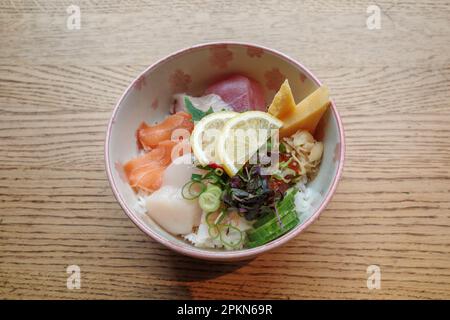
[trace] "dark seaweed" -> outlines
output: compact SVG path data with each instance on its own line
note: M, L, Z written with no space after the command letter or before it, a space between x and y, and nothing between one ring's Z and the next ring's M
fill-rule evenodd
M276 201L282 196L269 188L269 178L271 177L261 175L261 168L257 165L253 165L247 164L242 168L238 174L231 178L227 187L226 188L222 199L226 205L238 209L238 212L245 217L249 221L257 219L267 214L274 212L274 206Z

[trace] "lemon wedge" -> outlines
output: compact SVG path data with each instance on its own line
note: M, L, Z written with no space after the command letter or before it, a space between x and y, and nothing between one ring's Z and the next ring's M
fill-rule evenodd
M224 124L230 119L236 116L237 112L227 111L220 111L208 115L204 117L198 122L196 124L192 132L190 139L191 146L194 154L199 163L204 166L210 163L218 163L219 161L216 156L215 149L217 138L220 134Z
M260 147L266 143L268 138L272 136L277 131L273 131L282 127L283 122L267 113L259 111L249 111L239 114L233 117L226 122L216 143L216 154L225 170L229 176L234 176L245 163L257 152Z

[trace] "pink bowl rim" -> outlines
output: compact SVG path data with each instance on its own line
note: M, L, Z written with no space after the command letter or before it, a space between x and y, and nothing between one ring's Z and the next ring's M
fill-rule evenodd
M193 50L197 50L213 46L227 45L234 46L242 46L261 49L270 53L293 65L306 74L318 87L323 83L316 77L304 66L292 58L276 50L257 44L246 42L224 41L203 43L185 48L168 55L152 64L137 76L126 89L114 107L107 129L104 148L107 176L114 195L120 205L127 215L140 230L156 241L179 253L192 257L206 260L217 261L228 261L249 259L268 251L276 248L288 242L299 234L316 220L329 203L336 190L339 181L342 175L345 156L345 139L343 125L334 101L331 101L331 109L337 121L340 139L340 155L338 169L330 188L319 208L304 222L298 227L279 238L260 247L235 251L208 251L204 249L194 247L190 248L182 247L155 233L137 216L133 212L126 204L120 194L112 176L112 169L109 164L109 146L112 126L121 104L125 97L129 94L130 90L139 79L161 64L178 56Z

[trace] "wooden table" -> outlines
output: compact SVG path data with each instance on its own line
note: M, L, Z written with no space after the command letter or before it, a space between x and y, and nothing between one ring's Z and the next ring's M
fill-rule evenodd
M198 1L53 1L0 1L0 298L111 298L202 299L272 298L279 299L328 298L397 299L450 298L450 23L450 5L448 1L377 1L381 11L381 29L369 30L366 25L368 1ZM114 199L104 171L103 148L106 125L116 101L132 79L149 64L171 52L197 43L224 39L259 43L282 51L304 63L329 86L344 122L347 145L347 155L343 178L329 207L313 225L287 245L247 263L220 264L198 261L178 255L151 240L134 226ZM68 30L66 8L73 3L81 8L81 30ZM69 290L66 286L68 265L78 265L81 269L81 289ZM381 289L369 290L366 285L368 265L378 265L381 270Z

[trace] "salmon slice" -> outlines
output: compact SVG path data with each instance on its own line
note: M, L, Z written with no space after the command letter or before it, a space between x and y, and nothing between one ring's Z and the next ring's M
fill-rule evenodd
M154 149L147 153L143 155L129 161L123 166L124 171L127 177L129 178L129 177L133 171L141 167L144 167L150 163L154 163L165 162L165 149L161 148L156 148L158 149Z
M145 165L134 169L128 177L129 185L135 188L140 188L145 187L143 178L147 177L146 181L149 189L151 189L158 186L158 181L153 185L149 179L159 176L159 171L164 172L165 167L157 162L150 162Z
M144 123L138 128L137 135L138 140L140 145L146 150L156 147L160 142L167 140L171 140L172 132L176 129L187 129L190 133L193 129L194 125L191 119L191 115L185 112L177 112L177 113L168 117L160 123L155 125L150 126Z
M142 176L141 177L136 186L136 187L149 193L151 193L157 190L162 186L163 178L165 167L154 167L151 171L147 171L147 173Z
M123 167L126 176L131 187L143 190L148 192L152 192L160 188L162 182L162 178L165 168L176 158L182 155L183 148L173 153L175 146L184 142L171 140L173 131L177 129L185 129L191 132L194 125L191 119L191 115L185 112L179 112L168 117L162 122L156 125L150 126L144 123L137 129L137 135L138 143L148 152L138 157L127 162Z
M165 141L161 141L158 145L155 150L163 150L164 152L164 156L161 160L161 163L167 166L172 163L175 159L182 156L183 154L183 149L181 148L177 151L178 150L174 150L175 146L180 145L180 147L182 142L178 141L167 140Z
M153 163L135 170L130 177L130 186L136 189L151 193L157 190L161 187L163 181L163 177L164 171L166 167L159 165L161 164Z
M166 167L173 161L172 156L172 149L180 142L167 140L159 143L156 148L145 154L129 161L123 166L124 171L131 187L141 189L148 192L152 192L158 189L162 183L162 176ZM174 155L174 158L179 157Z

